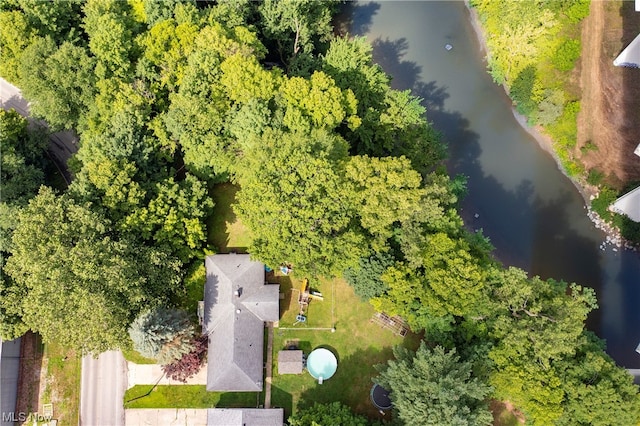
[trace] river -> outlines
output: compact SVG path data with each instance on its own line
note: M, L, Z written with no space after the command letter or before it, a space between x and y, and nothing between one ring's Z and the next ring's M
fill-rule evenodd
M468 227L483 230L496 248L495 255L506 265L515 265L543 278L555 278L595 288L600 308L589 316L587 326L607 342L607 351L619 365L632 369L640 369L640 355L634 351L640 340L640 255L629 251L614 251L612 245L601 251L605 235L593 225L586 215L587 211L583 198L569 179L561 173L554 160L518 122L513 114L510 101L501 87L495 84L489 75L480 43L472 26L470 14L462 1L424 2L388 2L352 2L345 7L343 18L348 22L350 35L365 35L374 46L374 58L393 79L392 86L397 89L409 89L424 100L428 118L442 134L449 147L448 169L452 175L461 174L468 176L468 194L461 204L461 213Z

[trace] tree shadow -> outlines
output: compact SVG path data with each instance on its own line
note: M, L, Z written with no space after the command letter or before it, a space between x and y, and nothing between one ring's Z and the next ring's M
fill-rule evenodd
M238 223L238 219L233 207L236 202L237 193L241 189L236 185L227 182L214 185L209 188L209 195L215 204L211 214L207 221L208 244L216 246L218 253L247 253L247 246L230 246L231 234L228 229L231 226Z
M38 334L29 331L21 337L20 358L20 365L19 369L16 408L16 413L25 413L38 412L40 404L39 392L41 373L43 366L43 360L44 352L42 340Z
M374 62L381 66L384 71L392 77L391 86L393 89L402 90L413 89L423 69L414 62L404 60L409 48L409 44L407 38L402 38L395 40L377 38L372 42L373 52L373 58Z
M326 404L337 401L344 403L358 414L364 415L372 419L389 419L390 414L382 415L370 400L370 392L373 385L373 379L378 373L375 366L393 358L392 348L388 347L381 350L371 347L365 350L361 350L342 358L339 362L335 375L321 384L316 383L301 393L300 400L301 409L311 406L315 403Z
M271 392L271 408L284 408L284 418L286 422L289 417L292 413L293 401L292 395L282 389L272 385Z
M375 16L380 8L380 4L375 2L345 2L340 5L338 13L334 19L333 26L337 35L343 36L349 33L356 36L363 36L369 32L373 17Z

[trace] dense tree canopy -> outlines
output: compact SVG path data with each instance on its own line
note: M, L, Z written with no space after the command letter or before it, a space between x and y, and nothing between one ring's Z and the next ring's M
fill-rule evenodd
M390 387L400 419L409 424L485 424L491 421L485 402L487 396L510 399L532 424L606 424L609 418L629 424L638 423L638 390L604 353L600 343L584 331L584 319L596 303L592 291L573 284L527 277L523 270L505 269L492 259L490 242L480 233L467 232L456 208L465 188L464 178L448 178L441 165L445 150L419 98L390 88L390 79L372 59L372 48L364 38L332 38L330 23L334 2L298 1L216 1L91 0L75 2L40 2L33 0L0 0L0 74L22 88L36 116L45 118L52 128L73 128L80 136L80 149L69 163L74 182L61 195L43 187L42 157L46 137L26 131L26 122L14 113L0 112L1 185L0 221L3 273L0 285L0 330L4 338L16 337L29 328L83 353L130 346L129 326L142 312L179 302L186 290L181 271L203 266L201 254L208 249L207 224L214 211L208 192L216 182L231 181L240 186L234 211L252 235L250 255L272 267L289 262L298 275L335 276L343 273L359 294L385 313L402 315L415 332L424 330L437 349L421 346L416 355L399 349L379 380ZM574 62L578 44L567 35L586 10L582 0L523 2L474 0L481 13L491 9L497 14L484 20L490 34L491 64L495 80L507 83L520 108L531 112L532 120L553 124L567 139L580 106L552 82ZM336 403L298 411L291 424L363 424L363 420ZM485 372L493 390L472 373L468 353L484 353L480 371ZM186 354L188 332L165 350L170 359ZM553 22L570 23L560 33Z
M390 390L390 397L400 419L407 425L419 424L424 425L491 425L493 420L486 401L491 392L491 387L478 378L472 376L472 362L461 361L455 350L447 351L439 346L430 350L423 341L416 353L401 347L394 348L395 360L388 361L387 365L379 366L380 375L374 380L385 388Z
M365 426L369 424L366 418L362 416L353 413L350 408L339 402L334 402L327 404L322 404L314 403L313 406L299 410L296 414L289 417L288 422L289 426L328 426L332 425L355 426Z
M2 299L3 305L18 302L22 313L22 321L31 329L40 333L45 341L55 341L83 352L98 352L123 345L127 340L126 329L135 314L147 304L165 300L176 287L180 278L178 262L159 249L141 246L130 239L114 239L107 220L86 205L78 204L67 196L56 196L50 189L42 188L39 193L18 216L18 225L13 234L12 253L5 266L5 271L13 278L15 287L7 291L25 296L19 301Z

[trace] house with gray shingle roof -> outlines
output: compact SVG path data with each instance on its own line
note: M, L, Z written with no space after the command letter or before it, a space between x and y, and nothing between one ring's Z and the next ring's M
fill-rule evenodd
M262 262L252 261L247 254L217 254L205 258L206 278L204 301L204 311L203 332L209 335L208 350L207 391L245 392L250 391L260 392L263 388L264 322L276 322L279 318L279 284L265 284L265 270Z

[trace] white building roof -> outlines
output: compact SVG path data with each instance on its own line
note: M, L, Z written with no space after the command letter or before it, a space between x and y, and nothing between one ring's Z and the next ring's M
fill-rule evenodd
M640 67L640 35L638 35L622 52L612 63L616 66L620 66L636 68Z
M632 220L636 222L640 222L640 186L624 195L619 198L612 204L611 209L616 212L628 216Z

